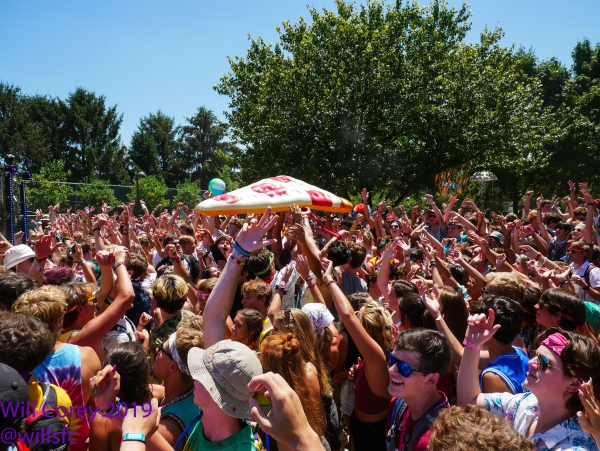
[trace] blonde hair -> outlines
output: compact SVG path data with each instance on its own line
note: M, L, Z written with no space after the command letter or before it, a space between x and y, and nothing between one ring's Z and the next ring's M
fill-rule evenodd
M498 273L488 273L485 277L487 284L489 285L488 294L492 294L506 297L521 304L525 294L525 287L518 276L516 274L504 272Z
M183 306L187 298L188 287L184 279L178 275L172 274L164 275L155 280L151 287L152 293L156 302L157 306L166 312L172 314L180 310Z
M394 339L392 333L393 320L389 312L383 307L373 300L369 300L361 308L359 312L359 319L363 327L367 332L384 350L393 348L394 344Z
M255 294L259 298L265 298L265 306L269 306L273 295L273 291L270 285L259 279L254 279L244 283L240 291L244 294Z
M188 366L187 359L189 350L193 347L204 348L204 340L203 329L204 325L202 316L196 316L183 319L178 325L176 331L177 333L175 343L175 347L183 362ZM186 376L182 372L182 376ZM192 379L190 375L189 379Z
M24 314L36 318L40 320L50 327L50 331L54 332L57 322L65 313L67 303L65 294L55 286L49 285L45 285L37 289L23 293L12 306L12 312Z

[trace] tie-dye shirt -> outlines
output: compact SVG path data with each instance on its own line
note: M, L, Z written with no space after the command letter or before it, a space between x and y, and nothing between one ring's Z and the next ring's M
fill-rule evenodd
M46 382L54 384L64 389L70 397L72 406L76 407L85 405L83 391L81 369L81 354L78 346L69 344L65 344L60 350L54 352L47 356L43 363L33 370L33 374L38 382ZM69 451L85 451L88 447L87 441L89 437L90 428L88 419L85 416L73 415L69 427L70 432L74 432L73 440L69 447Z
M506 419L518 433L526 437L532 424L538 417L539 408L537 398L530 392L514 395L507 393L498 393L484 394L484 400L486 409L496 416ZM555 426L547 431L533 435L531 439L537 451L549 451L553 450L568 451L598 451L598 447L590 434L582 430L578 421L577 416L573 416Z

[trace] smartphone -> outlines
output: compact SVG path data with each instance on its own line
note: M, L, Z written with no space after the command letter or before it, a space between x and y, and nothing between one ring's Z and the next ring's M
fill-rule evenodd
M85 208L85 213L89 215L90 211L88 207Z
M70 251L71 253L75 253L76 251L76 244L72 244L70 247Z

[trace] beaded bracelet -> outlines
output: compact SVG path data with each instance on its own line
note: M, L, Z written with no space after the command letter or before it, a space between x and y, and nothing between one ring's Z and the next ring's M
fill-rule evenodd
M231 254L229 259L235 263L235 264L242 265L246 262L245 261L239 260L232 255Z
M178 258L172 258L170 259L171 263L180 263L182 261L180 257L176 257Z
M245 250L241 247L237 241L235 241L232 243L232 247L241 255L247 258L247 256L248 258L251 254L252 253Z

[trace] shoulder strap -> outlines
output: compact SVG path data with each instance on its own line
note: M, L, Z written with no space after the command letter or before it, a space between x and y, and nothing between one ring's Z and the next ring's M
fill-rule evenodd
M402 423L402 419L407 408L407 405L403 399L397 399L394 405L392 412L391 421L391 425L390 429L387 434L388 444L388 451L394 451L395 447L395 442L396 434L400 431Z
M178 449L181 443L188 435L197 422L200 421L203 415L203 411L202 411L192 420L184 430L173 448L174 450Z
M415 438L420 437L426 430L430 428L446 403L445 401L437 407L430 411L425 415L420 418L414 428L406 448L410 451L412 451L414 446L416 446Z

